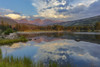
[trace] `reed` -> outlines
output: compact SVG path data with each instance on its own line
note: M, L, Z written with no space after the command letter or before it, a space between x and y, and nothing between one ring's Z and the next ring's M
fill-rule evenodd
M4 58L2 56L2 50L0 48L0 67L72 67L71 64L68 63L67 65L63 66L62 66L57 62L53 61L49 61L46 63L42 61L41 61L33 62L35 61L27 57L21 58L10 56L11 57L7 56Z
M10 57L6 57L0 60L0 67L60 67L60 66L57 62L51 61L52 62L45 64L47 63L41 62L43 61L33 62L30 58L24 57L23 59L21 58L15 58L12 56ZM66 65L68 66L63 66L66 67L71 67L71 65Z

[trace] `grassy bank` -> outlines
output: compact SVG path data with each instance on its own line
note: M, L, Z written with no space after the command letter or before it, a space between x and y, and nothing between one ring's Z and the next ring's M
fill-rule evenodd
M10 44L18 42L24 42L28 41L25 37L21 37L17 39L4 39L0 40L0 45Z

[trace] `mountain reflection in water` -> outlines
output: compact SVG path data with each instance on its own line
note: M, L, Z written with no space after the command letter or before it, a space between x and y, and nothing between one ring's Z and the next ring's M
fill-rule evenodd
M91 34L77 34L63 33L39 33L35 34L20 34L18 35L22 35L28 38L35 38L39 37L40 39L41 36L46 39L52 38L51 39L55 38L66 39L78 41L84 41L96 43L100 44L100 35L97 35L93 34L95 35Z
M59 34L59 36L55 33L57 35L51 34L52 35L48 34L43 35L35 34L34 36L30 35L27 37L32 39L26 43L20 43L22 42L12 44L11 46L5 45L6 46L1 46L3 58L4 57L7 55L7 56L11 56L13 55L15 57L24 57L24 56L32 58L30 59L35 59L37 61L42 61L47 62L48 60L57 61L58 63L63 65L67 63L68 62L69 62L74 65L72 66L83 67L100 67L100 50L99 37L96 35L79 35L67 34L63 33ZM75 41L75 39L80 39L80 41Z

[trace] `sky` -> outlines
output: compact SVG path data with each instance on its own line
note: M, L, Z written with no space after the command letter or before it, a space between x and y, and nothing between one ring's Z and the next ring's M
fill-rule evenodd
M62 20L63 20L67 21L80 19L94 16L100 15L100 0L0 0L0 16L7 17L14 19L18 19L17 20L25 18L30 19L34 19L38 18L45 19Z

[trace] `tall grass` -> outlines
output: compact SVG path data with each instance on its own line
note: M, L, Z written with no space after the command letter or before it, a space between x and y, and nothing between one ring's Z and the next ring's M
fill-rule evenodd
M34 62L30 59L26 57L22 58L24 59L19 58L15 58L12 56L10 57L6 57L0 60L0 67L61 67L57 62L53 62L52 60L52 62L47 64L41 61L42 62L38 61L40 62ZM63 66L66 67L72 67L69 65L65 65L67 66Z
M63 66L61 66L56 62L52 61L48 61L48 63L45 63L42 61L35 62L31 60L31 59L26 57L22 58L16 58L12 56L8 57L10 56L3 58L2 57L2 51L0 49L0 67L61 67ZM63 67L71 67L71 66L72 65L68 64Z
M6 57L2 59L1 59L0 63L0 67L33 67L33 63L30 59L25 57L26 58L20 59L22 58L15 58L12 56L10 57Z
M2 59L2 52L0 48L0 59Z

